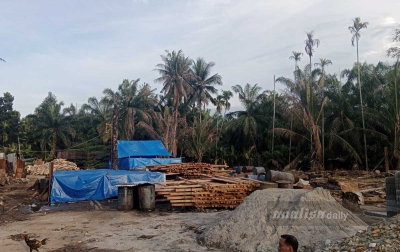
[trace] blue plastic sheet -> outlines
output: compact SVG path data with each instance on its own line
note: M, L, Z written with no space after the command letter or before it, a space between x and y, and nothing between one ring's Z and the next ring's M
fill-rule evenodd
M161 164L178 163L182 163L182 159L180 158L134 158L130 158L126 157L128 158L120 158L118 161L118 169L123 170L135 169L137 167L149 165L154 164Z
M127 141L118 141L117 148L118 154L118 158L135 157L140 157L153 158L161 156L172 157L172 155L168 151L160 140L133 141L125 140Z
M121 170L99 169L100 170L55 171L53 177L50 198L51 203L62 202L71 202L89 200L101 200L118 196L118 192L117 185L121 184L137 182L163 182L164 178L164 174L156 172L134 172Z

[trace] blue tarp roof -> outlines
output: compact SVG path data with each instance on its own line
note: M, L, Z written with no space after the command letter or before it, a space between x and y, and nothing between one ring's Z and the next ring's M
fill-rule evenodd
M100 169L96 170L82 170L60 171L55 171L53 175L52 185L50 199L51 203L60 202L69 202L89 200L101 200L118 196L118 192L117 185L136 182L163 182L164 178L164 174L156 172L134 172L123 170Z
M118 153L118 158L133 157L154 157L161 156L172 157L171 153L169 153L163 144L160 140L148 140L146 141L118 141L117 147Z
M136 167L149 165L156 164L163 164L178 163L182 163L182 159L180 158L134 158L130 157L132 158L120 158L118 161L118 169L123 170L135 169Z

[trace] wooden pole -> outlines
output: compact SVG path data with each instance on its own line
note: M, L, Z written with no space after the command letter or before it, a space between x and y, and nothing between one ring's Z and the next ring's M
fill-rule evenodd
M54 163L52 162L50 163L49 172L49 182L48 189L49 187L49 191L48 195L49 193L48 199L49 205L51 202L50 203L51 188L53 175L54 169Z
M274 77L274 86L273 103L273 122L272 139L272 150L271 152L273 157L274 149L274 137L275 121L275 107L276 109L275 100L276 95L275 88L275 74Z
M389 171L389 165L388 152L388 148L386 147L384 147L385 163L386 173L390 172Z

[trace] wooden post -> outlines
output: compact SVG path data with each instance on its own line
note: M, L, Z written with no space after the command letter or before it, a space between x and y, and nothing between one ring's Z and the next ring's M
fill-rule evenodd
M388 152L388 148L386 147L384 147L385 163L386 173L390 172L389 171L389 165Z
M275 96L276 98L275 85L276 81L275 80L275 74L274 76L274 86L273 103L273 121L272 125L273 123L272 138L272 147L271 154L272 152L272 157L274 157L274 137L275 121Z
M50 201L51 189L52 181L54 169L54 163L52 162L50 163L49 172L49 186L48 184L49 192L48 201L50 205Z

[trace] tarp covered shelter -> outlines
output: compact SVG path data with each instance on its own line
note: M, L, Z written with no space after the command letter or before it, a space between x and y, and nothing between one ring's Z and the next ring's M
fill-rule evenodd
M152 164L159 164L180 163L182 162L181 158L173 158L172 154L166 149L161 140L154 140L136 141L125 140L121 141L118 141L117 147L118 155L118 169L125 170L134 169L139 166L144 166Z
M97 170L81 170L59 171L55 171L53 175L50 199L51 203L62 202L71 202L89 200L101 200L118 196L118 190L117 185L129 183L142 182L164 182L164 174L156 172L133 172L121 170L101 169Z

